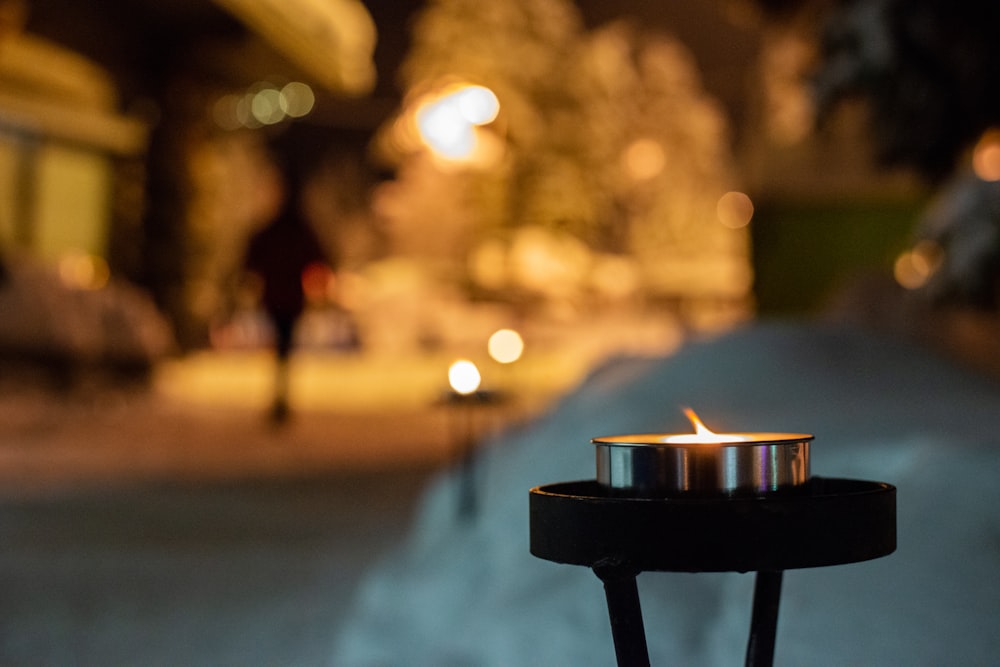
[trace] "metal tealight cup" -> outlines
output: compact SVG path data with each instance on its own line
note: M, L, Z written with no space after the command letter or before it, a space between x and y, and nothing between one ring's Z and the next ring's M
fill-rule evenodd
M596 447L597 481L613 495L636 497L660 498L694 496L749 496L791 491L805 483L809 478L809 448L813 435L789 433L742 433L739 441L728 441L723 435L721 442L671 442L676 436L669 434L649 434L619 435L595 438L591 441Z

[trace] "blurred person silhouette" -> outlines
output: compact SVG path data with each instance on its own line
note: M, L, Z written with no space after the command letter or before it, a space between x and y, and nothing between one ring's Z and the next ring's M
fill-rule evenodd
M276 216L249 237L242 267L259 294L260 304L273 328L275 359L273 394L269 417L274 424L284 424L290 416L289 395L290 375L289 362L295 339L296 326L307 306L309 294L325 281L325 277L332 269L333 263L307 219L303 209L303 193L308 174L302 166L293 164L292 159L275 156L274 162L281 176L281 202ZM307 294L307 285L313 286Z

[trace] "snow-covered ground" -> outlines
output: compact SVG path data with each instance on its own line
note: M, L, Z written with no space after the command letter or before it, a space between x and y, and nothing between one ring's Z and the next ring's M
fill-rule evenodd
M329 664L333 631L342 620L361 573L403 538L422 489L449 450L441 445L445 425L440 412L398 413L391 419L351 414L299 412L285 429L273 429L262 412L177 404L156 395L108 391L69 396L23 387L13 392L5 376L0 401L0 661L4 667L101 667L111 665L235 667L265 666L318 667Z
M281 665L307 667L329 664L334 633L350 610L350 597L361 574L402 539L427 479L455 458L467 417L443 401L449 365L460 352L442 350L417 356L346 355L303 348L292 358L292 422L277 429L266 418L273 368L267 349L203 352L158 362L149 388L123 387L106 374L50 372L5 357L0 369L0 653L3 667L82 665ZM480 350L485 389L501 391L510 400L479 407L473 425L481 433L527 421L583 378L591 364L614 348L649 353L674 347L680 333L674 323L609 320L568 341L557 332L532 331L526 356L512 367L491 363Z
M93 667L137 665L152 667L254 667L258 666L321 667L329 664L333 630L342 620L360 573L402 538L417 497L431 472L421 468L371 473L322 474L314 476L116 486L0 501L0 664L9 667Z
M588 569L539 561L528 553L528 491L532 486L595 476L590 437L625 432L689 431L679 408L689 404L715 430L813 432L812 473L884 481L898 486L898 551L891 556L866 563L788 572L785 577L775 659L777 665L995 665L1000 654L1000 576L1000 383L962 369L918 347L830 325L761 323L707 342L689 344L677 354L659 361L619 359L596 371L584 385L537 422L494 439L481 459L481 511L475 523L456 523L451 502L456 478L444 474L427 495L411 536L389 561L376 566L366 579L340 633L331 663L343 667L407 666L411 667L544 665L574 667L615 664L601 584ZM751 575L643 573L638 580L653 664L741 665L748 629L753 579Z
M591 436L634 431L690 430L679 408L689 404L715 429L814 432L813 473L888 481L899 487L899 550L872 563L788 572L785 577L776 654L777 665L994 665L1000 646L994 629L1000 614L1000 516L1000 387L996 380L960 369L919 347L823 324L759 324L706 342L692 342L664 359L619 358L606 364L554 408L483 443L479 516L473 521L456 521L456 476L446 470L424 483L449 457L447 414L434 410L340 414L303 409L284 432L270 429L258 410L161 395L101 394L85 399L18 390L0 394L0 665L334 665L338 667L408 666L611 665L614 657L601 584L587 569L541 561L528 554L528 491L533 485L594 477ZM643 573L639 583L653 664L740 665L749 627L752 575ZM169 386L183 387L176 368Z

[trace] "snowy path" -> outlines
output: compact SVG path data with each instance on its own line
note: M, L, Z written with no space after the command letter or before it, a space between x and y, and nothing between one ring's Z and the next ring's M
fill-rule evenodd
M273 430L258 411L184 406L149 395L99 394L92 397L59 398L36 390L0 394L0 664L5 667L138 665L235 666L276 665L309 667L328 664L333 636L362 573L403 537L428 477L451 456L444 415L432 409L392 416L301 412L286 429Z
M78 491L61 496L0 501L0 663L7 667L140 665L233 666L277 665L310 667L328 664L334 630L348 607L360 574L403 536L429 470L415 468L386 474L356 473L274 481L157 484L136 488Z

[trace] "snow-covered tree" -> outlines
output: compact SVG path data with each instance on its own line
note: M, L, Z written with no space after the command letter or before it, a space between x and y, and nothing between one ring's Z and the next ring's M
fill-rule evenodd
M715 204L734 184L726 121L715 102L702 89L697 67L684 46L668 36L645 34L640 28L622 22L587 32L574 5L567 0L515 0L485 5L471 0L432 0L416 22L413 45L401 72L408 99L395 123L383 132L382 151L397 164L397 181L379 195L380 208L400 242L396 250L443 259L449 252L461 256L486 240L512 240L522 228L540 228L557 237L567 235L596 252L626 254L633 258L648 290L744 297L749 287L746 232L719 224ZM458 164L429 158L415 127L416 110L460 83L486 87L496 95L500 110L495 120L475 130L493 147L482 160ZM430 229L441 242L428 254Z

